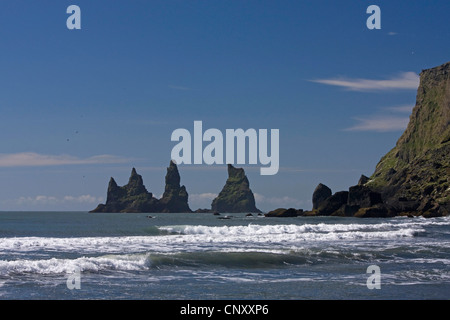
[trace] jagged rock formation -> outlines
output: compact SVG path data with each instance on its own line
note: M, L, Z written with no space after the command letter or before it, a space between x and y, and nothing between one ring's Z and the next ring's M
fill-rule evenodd
M167 169L167 173L165 179L165 190L163 195L159 202L162 212L192 212L188 204L188 194L184 185L180 187L180 176L176 164L172 161Z
M323 184L320 183L315 189L312 197L313 209L318 209L321 204L328 198L332 195L332 193L331 189Z
M440 66L422 71L420 75L420 83L417 94L416 105L413 110L408 127L399 139L395 147L380 160L373 175L365 185L382 194L383 201L390 212L416 215L437 216L450 214L450 62Z
M245 212L260 213L261 211L256 208L254 195L249 186L249 181L242 168L236 168L229 164L228 165L228 178L225 185L219 194L212 202L211 208L213 212L234 213L241 213Z
M107 192L107 199L105 204L99 204L96 209L95 209L90 212L154 212L158 207L158 200L154 197L152 193L148 192L143 183L142 175L137 174L135 168L133 168L127 185L119 187L113 178L110 179Z
M147 191L146 187L144 186L142 176L138 174L133 167L128 183L125 186L119 187L113 178L110 179L107 192L107 199L105 204L99 204L95 209L89 212L126 212L130 213L137 212L151 213L166 212L193 212L189 209L188 202L188 195L184 186L180 187L180 178L176 164L171 161L170 165L167 170L165 191L163 197L159 200L154 197L152 193Z
M340 216L345 215L345 211L349 192L347 191L339 191L334 194L328 198L315 210L317 215L325 216L332 215L338 215Z
M341 216L374 217L376 212L380 216L387 216L387 211L382 204L381 194L372 190L366 186L358 184L354 186L350 187L348 191L340 191L335 193L322 201L318 207L313 209L311 212L307 212L303 215L334 216ZM372 209L369 212L368 208Z

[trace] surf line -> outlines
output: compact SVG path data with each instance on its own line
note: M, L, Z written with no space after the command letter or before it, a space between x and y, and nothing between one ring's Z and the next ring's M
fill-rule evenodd
M252 128L246 130L240 129L226 129L225 134L225 151L224 148L224 136L220 130L215 128L211 128L203 132L203 125L202 121L194 121L193 139L189 130L183 128L179 128L173 131L171 136L171 140L180 142L174 146L171 152L171 159L178 164L224 164L224 151L226 164L235 164L235 152L236 154L236 164L246 164L247 153L246 148L248 145L248 164L258 164L258 158L260 164L267 167L260 167L260 175L276 175L279 169L279 129L270 129L270 154L269 156L268 129L261 129L257 130ZM203 142L209 142L203 149ZM192 143L193 145L193 162L192 159Z

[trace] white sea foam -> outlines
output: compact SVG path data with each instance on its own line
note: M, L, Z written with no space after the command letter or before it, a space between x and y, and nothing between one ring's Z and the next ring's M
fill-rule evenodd
M287 225L263 225L251 224L243 226L208 226L198 225L194 226L190 225L180 226L169 226L159 228L169 232L188 235L203 235L226 236L257 235L264 235L268 234L273 235L280 235L314 233L336 233L358 231L363 232L382 231L394 231L397 229L396 225L390 223L368 224L329 224L321 223L319 224L311 224L297 225L293 224ZM418 224L408 225L402 224L401 229L421 226Z
M298 225L292 224L281 224L269 225L255 224L232 226L211 226L199 225L163 226L158 228L169 233L164 235L138 236L58 238L46 237L13 237L0 239L0 253L4 260L0 260L0 277L16 274L58 274L71 273L77 268L84 272L98 272L115 270L126 271L138 271L151 267L153 263L169 263L171 254L182 263L195 263L196 259L204 263L213 263L209 255L192 255L191 253L211 252L221 254L235 253L244 255L248 253L259 253L271 255L286 255L293 259L295 263L307 263L311 259L365 259L372 254L377 254L376 249L371 248L372 240L384 240L411 239L425 231L426 226L450 224L449 219L437 220L414 219L408 220L399 219L395 221L376 223L330 224L323 223ZM269 263L281 263L285 260L263 255L252 255L250 260L256 258ZM359 246L365 240L370 251L353 250L356 242ZM399 244L395 241L382 245L382 251L391 249L391 245L395 242L394 251ZM447 258L437 261L416 261L416 263L448 263ZM76 257L71 259L63 253L70 253ZM52 257L48 259L42 259L42 255ZM189 252L187 256L175 256ZM426 245L422 240L421 245Z
M322 241L342 241L388 239L411 238L425 231L420 223L411 222L399 224L388 223L370 224L310 224L298 225L292 224L264 225L252 224L240 226L206 226L202 225L168 226L160 227L160 229L172 233L168 235L148 236L55 238L47 237L17 237L0 239L0 252L16 254L41 251L46 252L75 252L79 254L97 254L137 252L170 252L219 249L229 248L236 249L250 247L254 249L263 246L278 244L284 248L288 246L297 246L303 243ZM279 249L273 246L269 249Z
M82 272L99 272L107 270L117 270L128 271L141 270L148 267L150 263L147 255L140 254L142 255L125 255L93 257L82 257L74 259L59 259L55 258L35 260L20 259L11 261L6 261L0 260L0 276L4 276L16 274L39 274L43 275L52 274L68 274L72 273L76 270L80 270Z

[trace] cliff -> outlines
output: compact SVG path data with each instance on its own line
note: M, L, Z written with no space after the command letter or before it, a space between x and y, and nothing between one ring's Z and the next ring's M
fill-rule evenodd
M374 172L370 178L362 175L357 185L351 187L346 191L340 191L333 194L327 186L319 184L312 195L313 207L311 211L296 211L297 215L310 216L343 216L366 217L390 217L400 215L431 217L449 215L450 211L450 61L440 66L422 71L416 98L416 104L412 112L407 128L398 140L394 148L381 158ZM296 212L290 209L286 216L294 216ZM280 216L280 210L274 210L274 216Z
M395 147L383 157L377 165L374 173L365 184L373 190L381 193L384 203L390 211L400 213L422 214L426 216L446 215L450 214L450 61L440 66L422 71L420 75L420 84L417 92L416 103L411 115L407 128L397 142Z

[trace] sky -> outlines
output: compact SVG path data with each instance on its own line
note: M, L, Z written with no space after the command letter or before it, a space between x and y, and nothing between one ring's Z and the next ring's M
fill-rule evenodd
M194 121L202 121L203 129L215 128L225 133L226 129L279 129L279 169L275 175L260 175L260 164L235 165L245 169L259 209L266 211L281 207L311 209L312 192L320 182L337 192L356 184L361 174L370 176L381 157L393 147L407 125L414 104L421 71L450 61L450 26L448 22L449 1L388 0L362 1L250 0L206 1L144 0L124 1L44 0L40 1L2 0L0 8L0 211L43 210L88 211L105 201L108 181L112 176L120 186L126 184L134 166L149 191L159 198L164 190L164 177L176 142L170 140L172 132L180 127L194 133ZM208 208L225 183L227 176L226 165L179 164L181 183L186 185L191 209ZM379 6L381 29L369 29L366 23L371 14L365 11L371 5ZM66 8L76 4L81 10L80 29L69 29L66 21L72 17Z

